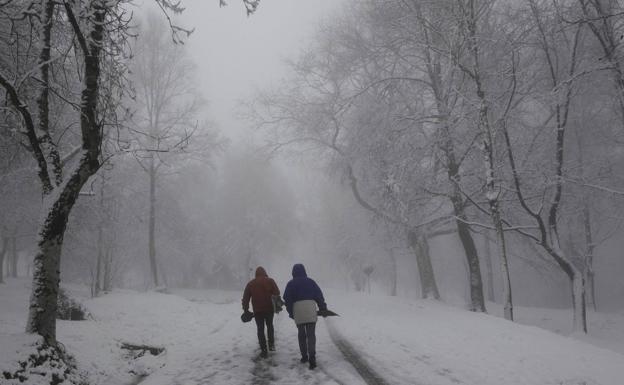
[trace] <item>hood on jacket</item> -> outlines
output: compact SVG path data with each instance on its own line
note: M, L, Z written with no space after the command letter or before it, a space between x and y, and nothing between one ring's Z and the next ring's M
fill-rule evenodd
M303 277L307 277L306 271L304 265L302 264L296 264L293 266L292 273L293 278Z
M268 275L263 267L259 266L256 270L255 272L255 276L256 278L261 277L268 277Z

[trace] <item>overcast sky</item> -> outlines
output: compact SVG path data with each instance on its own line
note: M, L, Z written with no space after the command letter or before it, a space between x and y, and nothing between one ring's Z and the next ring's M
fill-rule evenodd
M254 88L274 84L284 75L283 59L294 57L310 38L319 22L324 18L337 10L342 0L263 0L256 14L247 17L241 0L228 0L228 6L220 9L217 0L184 0L186 10L182 17L183 24L196 29L187 45L198 67L198 75L202 90L209 103L208 116L217 122L223 135L236 139L244 128L242 123L236 121L232 115L236 100L247 96Z

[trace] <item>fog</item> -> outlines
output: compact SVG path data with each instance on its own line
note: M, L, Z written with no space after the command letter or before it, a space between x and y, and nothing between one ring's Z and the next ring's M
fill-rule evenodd
M182 14L171 14L173 24L193 31L176 46L168 41L163 12L149 1L133 6L136 37L129 42L138 60L146 51L144 29L159 26L161 50L170 46L184 60L177 75L185 96L176 91L169 114L183 113L188 120L167 132L156 133L161 152L155 157L162 168L155 179L154 258L159 269L159 283L179 287L214 287L240 288L257 265L265 266L281 283L288 279L293 262L309 263L317 278L327 286L350 290L368 290L382 294L393 294L393 257L396 261L397 296L421 297L418 266L400 225L363 206L354 196L343 166L318 145L294 141L292 146L281 146L293 137L262 120L266 111L282 113L282 97L297 98L291 89L304 90L301 81L325 60L331 68L340 43L354 51L366 43L348 39L366 39L364 29L350 31L347 23L356 21L345 1L279 1L267 2L249 16L240 3L222 7L206 1L185 1ZM69 220L62 260L62 279L92 284L99 243L110 243L121 271L113 278L117 286L147 289L156 285L149 273L149 175L141 172L151 154L143 151L149 145L139 136L121 132L115 140L130 142L126 148L112 149L101 171L86 184ZM570 307L569 283L548 256L534 256L541 251L510 231L508 249L515 300L520 305ZM4 179L15 177L15 181L6 185L3 236L17 236L18 275L31 272L30 256L35 252L39 188L32 175L11 173L12 163L7 159ZM428 245L441 297L450 304L470 303L467 262L457 235L443 227L444 234L431 239ZM620 309L624 285L618 277L624 263L616 250L620 247L619 220L607 219L603 226L616 226L595 250L596 294L605 310ZM488 245L492 266L493 299L499 300L502 292L499 263L492 233ZM137 90L129 107L133 123L141 130L142 96L135 78L128 76L128 86ZM377 209L391 203L376 204L377 197L371 173L361 168L362 196ZM372 169L374 161L388 164L391 160L371 146L366 164L351 156L354 167ZM486 253L481 226L472 228L480 259ZM105 206L108 193L115 215L104 220L97 212ZM433 213L426 207L417 215L427 220L445 210L438 202ZM421 194L428 177L422 174L413 181L415 194ZM481 263L484 287L490 286L485 258ZM319 78L306 80L313 93L321 87ZM299 118L289 115L283 121L294 130ZM364 289L365 266L374 268ZM401 165L401 147L390 152ZM16 148L8 148L12 156L27 157ZM608 194L596 196L598 206L610 198ZM97 242L99 226L105 226L103 239ZM131 68L131 72L144 73L151 67ZM298 106L302 119L315 120ZM355 135L375 136L366 129ZM618 182L607 177L605 187ZM197 100L192 108L187 107L190 99ZM397 208L387 207L392 217ZM395 116L398 126L406 125Z
M624 235L624 186L622 136L624 121L624 57L617 42L622 30L621 5L612 4L607 8L573 3L475 1L433 1L327 0L220 1L113 1L92 10L88 4L42 7L42 3L17 0L0 3L0 198L0 283L33 283L26 331L56 340L55 312L58 287L83 287L93 300L126 290L142 293L176 293L176 289L227 292L238 298L261 265L282 291L300 262L323 290L368 298L414 301L429 300L466 312L483 313L568 334L591 334L611 321L599 321L624 311ZM565 314L566 324L551 323L551 314Z

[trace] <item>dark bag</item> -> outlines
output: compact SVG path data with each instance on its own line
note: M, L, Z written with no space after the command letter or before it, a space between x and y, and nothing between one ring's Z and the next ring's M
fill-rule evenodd
M241 321L244 323L250 322L254 317L254 315L253 313L249 311L245 311L241 316Z

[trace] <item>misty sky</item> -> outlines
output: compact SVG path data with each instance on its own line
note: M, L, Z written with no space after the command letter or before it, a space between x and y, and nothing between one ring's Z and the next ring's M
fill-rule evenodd
M235 139L241 135L244 123L235 121L233 110L236 105L236 100L246 97L256 87L266 86L276 82L285 75L284 59L295 57L300 50L305 47L319 22L326 16L337 10L343 0L267 0L262 2L256 14L247 18L242 2L238 0L229 0L227 7L219 8L217 0L188 0L184 2L186 10L181 19L184 25L196 28L188 44L189 51L198 67L198 79L201 83L202 92L209 104L207 116L217 122L222 135Z

